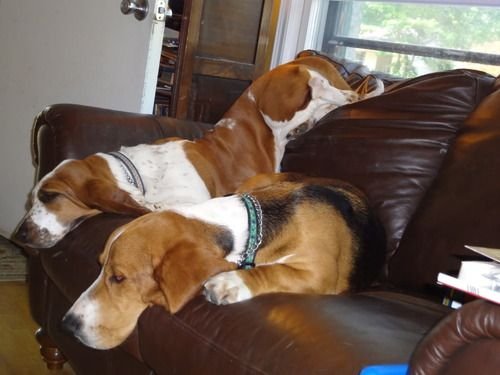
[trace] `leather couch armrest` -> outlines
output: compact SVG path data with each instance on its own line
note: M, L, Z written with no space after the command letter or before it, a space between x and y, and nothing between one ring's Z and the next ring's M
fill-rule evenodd
M427 334L417 347L411 358L409 374L415 375L470 374L492 374L497 372L500 367L500 315L500 305L482 300L477 300L465 305L443 319Z
M37 168L37 179L41 178L63 160L70 158L80 159L94 153L116 150L123 146L130 146L142 143L150 143L158 139L174 136L184 138L191 139L200 137L206 130L210 129L212 125L164 117L126 112L71 104L55 104L47 107L36 117L32 135L32 150L34 163Z

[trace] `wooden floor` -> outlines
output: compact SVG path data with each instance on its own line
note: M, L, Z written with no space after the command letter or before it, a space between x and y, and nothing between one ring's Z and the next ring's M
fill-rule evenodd
M51 371L46 368L44 363L39 354L39 348L34 336L34 332L38 328L31 318L28 305L27 286L25 282L0 282L0 374L5 375L43 375L47 374L56 375L69 375L74 373L67 363L62 371Z

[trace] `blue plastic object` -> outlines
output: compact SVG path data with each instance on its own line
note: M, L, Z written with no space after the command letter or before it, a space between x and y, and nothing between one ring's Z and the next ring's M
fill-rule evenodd
M391 365L377 365L365 367L360 373L359 375L406 375L408 370L408 364L393 364Z

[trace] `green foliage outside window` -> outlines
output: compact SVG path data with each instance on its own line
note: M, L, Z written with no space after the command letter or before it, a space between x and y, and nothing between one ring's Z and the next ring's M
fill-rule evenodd
M500 54L500 8L471 7L436 5L423 5L368 2L359 8L361 12L360 32L359 38L386 40L402 43L448 48L496 54ZM391 62L388 73L400 76L409 77L416 76L415 62L416 56L399 54ZM454 67L453 63L449 61L425 57L420 57L429 68L434 71L450 69ZM376 52L382 58L386 55L393 55L386 52Z

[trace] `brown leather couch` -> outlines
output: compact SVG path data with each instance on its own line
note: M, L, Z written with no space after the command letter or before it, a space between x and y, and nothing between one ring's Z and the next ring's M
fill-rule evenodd
M448 290L436 284L437 273L457 271L461 256L471 255L462 245L469 244L498 247L500 242L500 91L495 78L477 71L459 70L432 74L392 84L384 95L337 109L323 118L315 129L289 144L283 163L283 170L344 179L359 186L366 191L384 223L388 236L386 277L373 289L361 293L327 296L275 294L228 306L214 306L198 296L177 314L171 315L158 306L149 308L141 315L136 330L123 345L113 350L97 351L86 347L59 329L61 317L79 295L96 277L99 271L97 257L110 231L132 218L103 214L85 222L52 249L43 250L29 249L29 283L32 315L41 328L37 335L48 361L55 366L67 358L78 374L358 374L363 367L371 364L410 363L410 372L417 374L491 374L500 369L500 306L481 300L468 303L456 312L439 303ZM64 158L81 158L93 152L115 150L120 146L148 142L166 136L199 137L210 125L74 105L54 105L44 110L36 120L33 136L33 153L39 179ZM354 86L369 72L356 64L345 63L337 66Z

